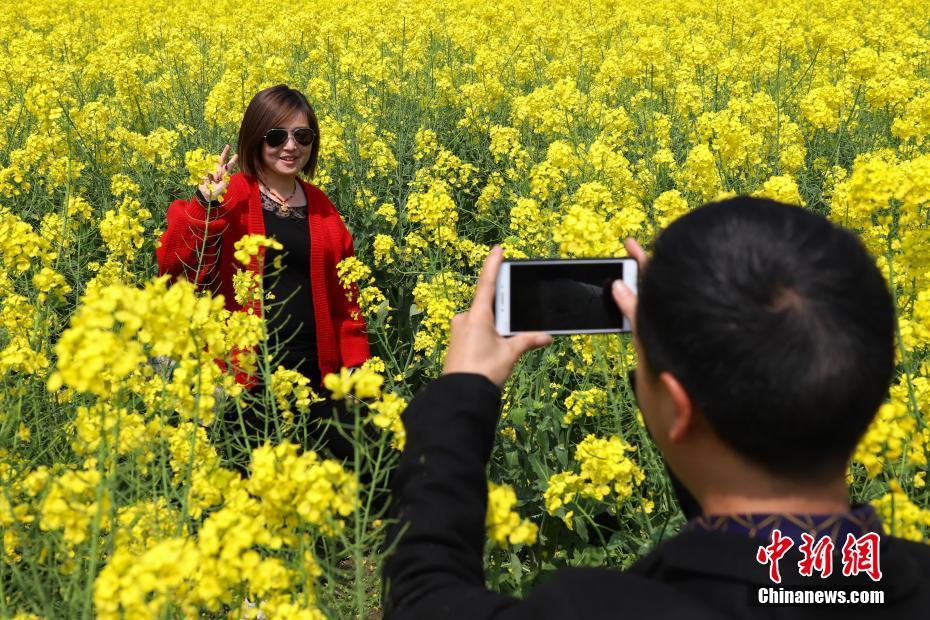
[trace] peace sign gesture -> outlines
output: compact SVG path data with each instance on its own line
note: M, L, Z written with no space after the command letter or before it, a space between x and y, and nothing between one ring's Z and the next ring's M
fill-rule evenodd
M216 169L212 173L208 173L202 184L198 188L205 199L209 201L217 200L225 191L228 185L229 179L229 174L237 163L238 155L233 155L227 163L226 159L230 150L230 145L227 143L220 156Z

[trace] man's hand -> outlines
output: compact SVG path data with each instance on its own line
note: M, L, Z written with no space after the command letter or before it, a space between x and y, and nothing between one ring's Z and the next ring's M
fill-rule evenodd
M544 332L525 333L506 338L499 335L494 325L493 306L497 275L503 256L501 248L495 245L485 260L478 281L472 306L468 311L454 316L451 322L450 344L446 356L443 374L460 372L482 374L501 388L512 372L517 360L524 352L550 344L553 338Z
M622 280L617 280L613 282L612 291L612 295L617 305L623 314L629 321L634 336L636 332L636 313L638 301L637 297ZM625 246L629 255L637 261L640 277L645 271L648 260L644 250L632 237L625 240Z

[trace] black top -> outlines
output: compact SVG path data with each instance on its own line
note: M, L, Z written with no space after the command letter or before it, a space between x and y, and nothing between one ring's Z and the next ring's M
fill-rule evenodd
M271 301L266 300L266 319L271 345L281 344L281 349L273 370L280 364L289 369L297 370L312 380L314 388L321 383L316 342L316 331L314 311L312 303L310 271L310 239L306 207L292 207L285 212L271 199L262 193L263 218L267 237L272 237L282 244L283 250L267 249L265 257L265 272L263 286L274 295ZM281 273L275 275L273 262L278 255L283 256Z
M783 587L806 586L884 590L884 605L845 605L794 607L757 605L759 589L773 587L766 567L755 560L761 542L746 535L692 528L664 542L626 571L592 568L560 569L522 601L490 591L484 586L483 556L487 494L485 470L494 440L502 392L483 375L457 373L441 377L422 389L403 414L408 440L392 482L391 518L396 519L388 533L388 543L400 539L384 566L385 618L525 619L595 620L599 618L806 618L841 617L912 618L925 617L930 606L930 546L883 536L879 553L883 579L874 584L868 576L843 577L839 545L834 552L834 572L829 578L799 576L797 545L781 560Z

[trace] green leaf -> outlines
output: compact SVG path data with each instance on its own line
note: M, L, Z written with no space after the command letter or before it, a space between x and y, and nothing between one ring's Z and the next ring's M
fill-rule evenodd
M508 469L514 468L518 467L519 463L516 451L506 451L504 454L504 458Z
M543 453L547 453L549 450L549 435L546 433L536 433L535 437L540 451Z
M529 458L530 465L535 473L536 473L539 479L544 481L548 480L547 468L543 466L537 453L532 453Z
M585 523L585 518L579 515L575 515L573 518L573 523L574 529L585 544L589 541L589 535L587 527Z

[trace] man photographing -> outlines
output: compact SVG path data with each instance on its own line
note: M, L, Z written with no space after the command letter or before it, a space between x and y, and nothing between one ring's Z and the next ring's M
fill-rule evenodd
M812 212L767 200L742 197L704 206L672 223L656 240L651 261L632 239L626 247L640 266L639 300L620 283L614 285L614 300L632 324L639 365L635 374L635 391L647 428L674 473L701 508L679 533L625 571L565 568L521 601L485 590L482 561L487 490L485 469L493 444L503 385L520 355L552 341L542 332L502 339L493 327L492 300L501 251L495 247L484 264L471 310L454 318L443 376L423 389L406 411L407 445L393 482L394 552L384 566L387 618L690 618L739 617L818 618L833 612L855 617L919 617L930 607L930 548L884 535L872 549L883 530L872 507L849 505L845 471L853 449L885 397L894 372L894 309L885 281L857 238ZM766 607L757 592L771 587L881 590L881 605ZM820 573L799 574L799 558L817 557ZM852 556L863 560L844 574ZM781 537L792 540L790 547L778 546ZM771 572L780 559L781 574Z

